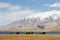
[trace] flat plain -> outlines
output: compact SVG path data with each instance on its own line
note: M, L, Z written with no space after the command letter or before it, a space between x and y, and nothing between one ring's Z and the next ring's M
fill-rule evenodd
M0 40L60 40L60 35L50 34L0 34Z

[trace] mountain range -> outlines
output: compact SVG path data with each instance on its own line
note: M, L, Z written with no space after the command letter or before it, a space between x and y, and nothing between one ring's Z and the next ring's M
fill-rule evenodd
M43 13L39 14L34 14L20 19L9 24L0 28L0 31L41 31L39 32L44 31L55 31L59 29L60 27L60 26L57 25L60 25L60 13L50 13L52 14L47 13L41 14Z

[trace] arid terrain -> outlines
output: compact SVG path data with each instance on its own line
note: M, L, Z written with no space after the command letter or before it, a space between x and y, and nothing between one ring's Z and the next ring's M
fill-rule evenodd
M23 34L25 35L17 34L10 34L4 35L6 34L0 34L0 40L60 40L60 35L51 34L47 35L49 34L36 34L38 35L34 34Z

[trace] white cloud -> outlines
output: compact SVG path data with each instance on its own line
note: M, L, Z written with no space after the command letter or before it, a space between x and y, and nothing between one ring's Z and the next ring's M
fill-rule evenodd
M20 6L16 5L14 6L10 6L9 9L11 11L16 10L20 10L22 8Z
M57 2L53 4L45 4L45 6L54 7L60 7L60 3L58 2Z
M9 10L9 11L20 10L22 7L18 5L13 5L10 3L6 3L0 2L0 8L5 8Z
M27 7L24 8L27 10L21 10L22 7L18 5L13 5L9 3L5 3L1 2L0 4L0 8L6 8L7 10L7 12L2 12L4 11L0 12L0 26L4 25L8 25L7 24L12 22L16 20L22 18L20 17L24 17L34 13L33 11L28 9ZM27 8L27 9L26 9L26 8Z
M2 7L6 8L10 6L10 5L11 4L7 3L0 2L0 8L4 8Z
M22 11L18 11L8 12L7 14L5 13L6 14L2 13L0 15L0 27L3 23L3 25L7 25L7 24L12 22L16 20L18 20L23 17L25 17L34 13L33 11L29 10L24 10Z

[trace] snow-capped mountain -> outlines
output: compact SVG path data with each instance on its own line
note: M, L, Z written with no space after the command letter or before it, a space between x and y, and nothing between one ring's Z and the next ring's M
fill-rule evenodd
M49 31L53 30L53 28L57 26L59 23L60 25L60 13L50 13L52 14L47 13L43 14L42 13L40 14L34 14L20 19L16 21L9 24L8 25L1 28L0 29L2 31Z

